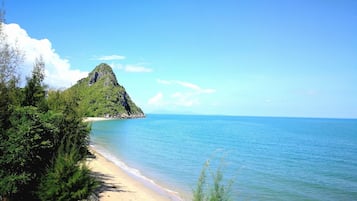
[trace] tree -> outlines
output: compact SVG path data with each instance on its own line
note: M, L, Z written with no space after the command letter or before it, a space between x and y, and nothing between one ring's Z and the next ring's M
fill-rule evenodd
M68 187L67 182L72 182L76 178L76 188L85 190L76 193L75 197L87 195L85 188L92 193L92 187L88 186L92 180L87 169L81 166L78 166L78 162L86 156L88 151L87 148L89 141L89 132L90 128L87 124L82 122L82 118L78 111L78 105L75 93L62 93L58 92L53 94L57 97L51 100L56 100L56 104L49 104L45 97L34 101L32 105L28 106L18 105L11 105L11 112L9 118L9 126L2 134L5 140L0 142L1 146L0 165L0 195L11 200L27 200L30 198L36 199L39 194L35 194L40 184L50 189L50 181L44 183L39 180L43 178L45 173L49 176L53 175L51 171L57 171L60 166L59 161L63 162L64 158L71 158L70 162L66 163L65 167L74 170L72 180L60 180L52 185L60 185ZM48 108L46 112L40 108L38 103L43 102L50 106L57 105L56 109ZM27 91L35 91L33 86L37 86L41 93L41 86L38 82L25 90L21 90L23 94ZM67 189L69 194L75 193L74 189ZM36 93L28 93L32 99ZM32 81L37 78L33 74ZM73 147L72 149L66 148L66 149L60 147ZM76 149L74 155L72 156L73 149Z
M8 42L7 35L4 30L4 23L5 21L4 16L5 12L1 7L0 12L0 198L7 199L6 195L12 194L14 192L18 191L18 186L28 181L28 174L24 172L17 174L13 174L7 171L7 166L10 160L7 156L8 150L7 144L8 145L9 136L7 134L8 129L11 128L10 119L14 106L16 102L15 98L18 91L17 88L18 81L17 68L23 59L23 55L19 49L15 46L10 45Z
M72 147L68 150L65 150L62 145L60 153L59 152L53 167L48 170L39 186L38 194L40 199L44 201L50 200L65 201L75 201L85 199L91 195L91 194L98 185L98 183L95 179L91 177L89 169L83 164L82 165L78 164L78 161L81 157L76 149Z
M51 123L50 114L43 113L39 112L37 108L32 106L27 106L25 107L17 107L12 114L10 120L12 127L6 131L6 135L9 137L5 143L6 147L0 161L1 170L0 171L1 178L0 183L1 189L0 194L16 200L22 200L29 196L32 197L35 190L35 186L39 183L39 179L53 158L54 149L56 148L54 144L54 139L60 131Z
M8 37L4 29L5 17L5 12L1 7L0 12L0 98L0 141L6 140L6 136L3 136L4 132L9 125L8 121L11 111L11 107L8 107L15 101L12 99L14 96L14 91L16 91L16 87L18 82L18 78L17 69L18 65L22 63L24 54L18 49L16 45L10 45L8 41ZM1 143L0 145L0 155L1 153Z
M9 45L4 28L4 12L0 8L0 200L37 200L41 198L45 200L72 200L85 199L93 190L96 184L89 171L84 165L80 165L80 160L86 156L90 128L87 124L82 122L82 117L78 108L78 101L75 93L67 93L57 92L54 99L46 100L46 87L43 83L45 64L41 56L36 60L31 77L27 79L25 88L18 88L18 77L17 69L23 58L21 51L13 44ZM62 192L57 194L52 192Z
M45 111L48 109L45 103L45 95L46 97L45 89L45 85L44 87L43 82L45 75L44 73L45 69L45 64L42 57L36 58L33 69L31 78L27 78L27 84L24 89L24 92L25 96L23 101L23 105L28 106L36 106Z
M57 125L60 130L60 139L62 143L69 141L75 144L75 146L78 150L81 157L81 159L87 156L88 152L89 139L90 125L82 121L83 116L79 108L78 101L79 103L78 93L75 91L65 91L60 93L58 92L51 92L48 98L49 99L48 104L50 108L56 112L60 112L60 118L58 123L57 121Z
M4 17L5 13L3 9L0 9L0 83L6 85L4 86L8 86L18 82L18 78L17 69L19 65L23 62L23 59L24 55L17 46L16 44L14 45L9 44L7 34L5 33L4 26L5 21Z

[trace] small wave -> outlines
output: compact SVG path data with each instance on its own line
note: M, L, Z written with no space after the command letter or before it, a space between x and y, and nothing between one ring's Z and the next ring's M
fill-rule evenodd
M164 187L156 183L154 180L147 177L143 175L140 171L140 170L130 167L122 161L117 157L112 154L108 151L103 148L90 143L90 147L91 147L105 158L113 163L128 174L141 182L146 186L158 193L167 197L174 201L184 201L179 195L179 193L173 190Z

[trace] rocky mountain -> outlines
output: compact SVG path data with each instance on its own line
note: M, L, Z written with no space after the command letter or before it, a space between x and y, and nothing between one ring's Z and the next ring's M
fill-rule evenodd
M119 84L115 75L112 69L108 64L102 63L95 67L95 68L87 77L80 80L73 86L67 90L75 90L75 93L78 93L79 97L79 103L81 110L85 112L85 116L92 117L102 117L125 118L138 118L145 117L143 112L131 99L129 95L126 91L124 87Z

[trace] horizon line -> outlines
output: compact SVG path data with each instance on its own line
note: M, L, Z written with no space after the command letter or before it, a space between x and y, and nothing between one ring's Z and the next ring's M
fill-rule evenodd
M236 117L240 117L259 118L291 118L310 119L332 119L351 120L357 120L357 117L328 117L310 116L312 117L306 116L280 116L260 115L249 115L229 114L207 114L201 113L203 114L197 113L168 113L152 112L148 112L150 113L145 113L145 115L164 115L191 116L221 116Z

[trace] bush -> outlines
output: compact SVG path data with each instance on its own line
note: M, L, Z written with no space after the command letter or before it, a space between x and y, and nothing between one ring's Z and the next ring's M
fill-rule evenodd
M78 163L79 154L75 149L71 149L68 153L61 151L58 155L55 162L53 168L49 169L43 178L41 182L39 187L38 194L39 198L44 201L50 200L65 201L75 201L85 199L89 197L98 185L98 182L90 175L90 171L84 164Z
M230 201L231 199L230 195L231 187L233 183L233 180L229 180L227 184L222 184L223 180L223 176L222 172L221 167L218 168L215 173L211 172L212 177L213 181L209 181L207 184L206 177L206 173L208 169L209 171L209 161L207 161L204 166L199 177L196 188L193 192L193 201ZM210 185L209 189L207 185L208 184Z

